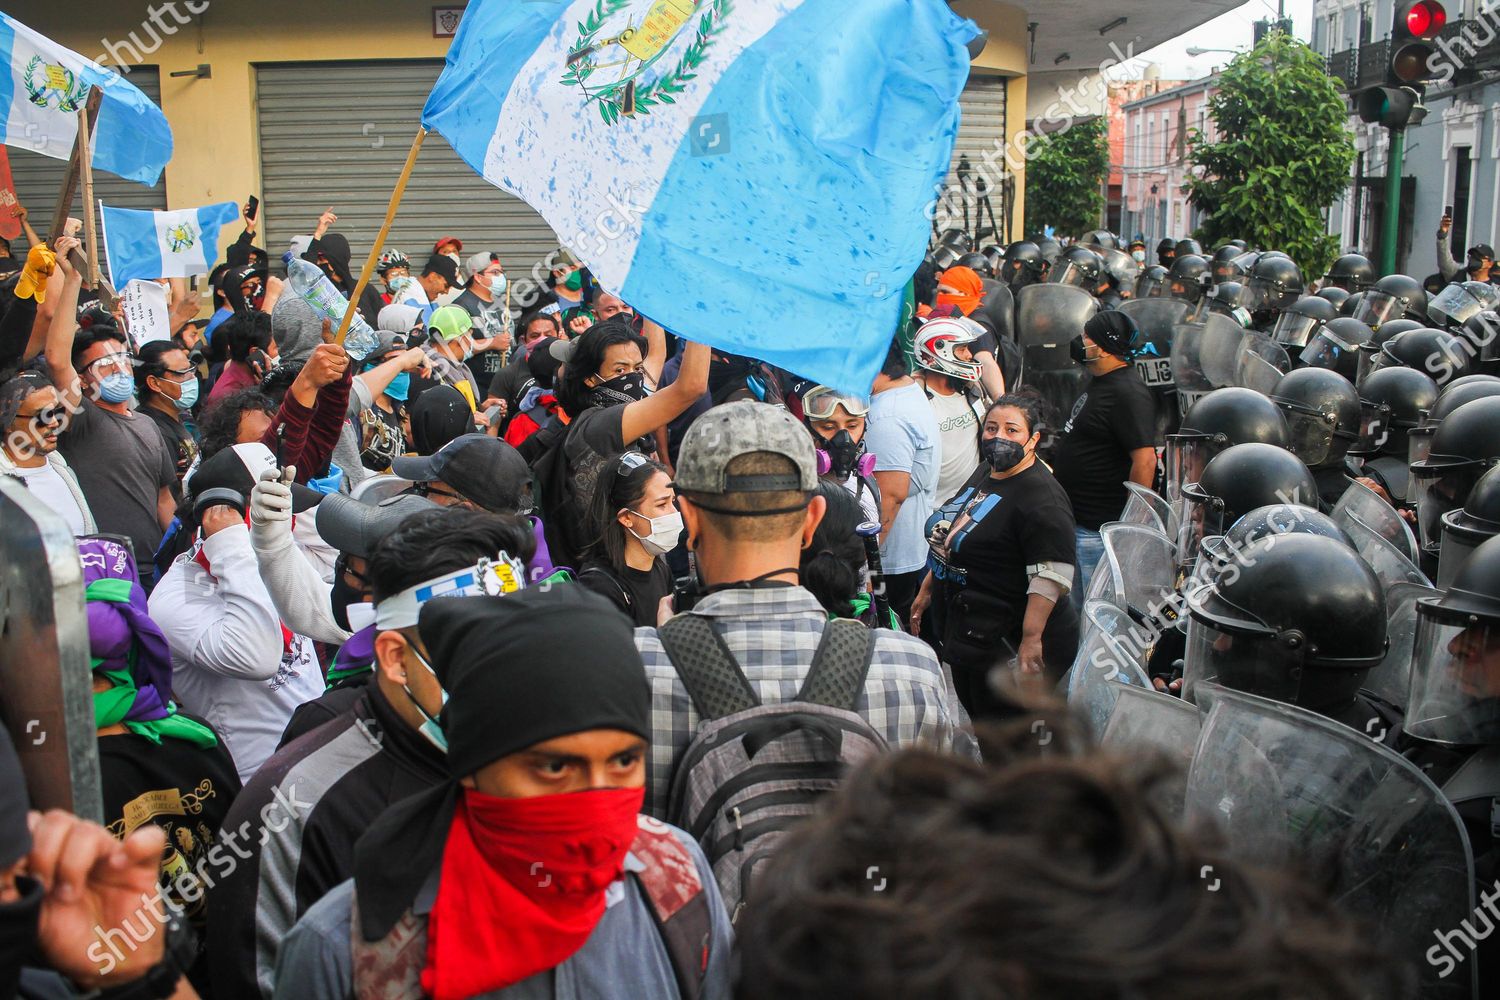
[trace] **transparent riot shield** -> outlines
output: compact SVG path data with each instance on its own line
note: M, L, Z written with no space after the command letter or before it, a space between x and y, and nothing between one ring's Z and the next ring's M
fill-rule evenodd
M1165 437L1175 429L1180 419L1171 362L1173 333L1187 318L1190 306L1186 301L1169 298L1152 298L1124 302L1118 310L1132 318L1141 334L1134 364L1143 381L1151 388L1156 405L1156 446L1165 444Z
M1104 600L1127 612L1137 622L1160 616L1170 606L1176 574L1175 542L1163 532L1148 527L1111 521L1100 529L1104 553L1094 573L1089 596L1089 600Z
M1117 249L1107 249L1094 246L1089 246L1101 257L1105 271L1115 279L1120 289L1128 291L1133 288L1141 272L1141 265L1127 252Z
M1233 384L1254 390L1269 396L1282 376L1291 369L1291 362L1285 349L1268 338L1253 331L1247 331L1236 366Z
M1175 331L1172 345L1171 364L1174 382L1178 390L1178 406L1183 414L1201 396L1214 389L1238 384L1240 360L1248 332L1231 318L1218 313L1202 314L1200 322L1182 324Z
M1029 378L1035 372L1070 370L1078 367L1069 355L1069 342L1082 333L1085 322L1097 312L1097 302L1083 289L1064 284L1051 283L1024 287L1017 295L1016 331L1018 343L1024 355L1025 374Z
M1193 759L1202 724L1202 717L1197 707L1179 698L1149 689L1128 685L1115 692L1115 703L1100 739L1101 744L1112 748L1131 751L1147 748L1160 750L1181 763L1186 771Z
M1120 519L1122 523L1138 525L1163 532L1169 537L1175 537L1175 522L1173 513L1167 501L1153 490L1135 483L1127 482L1128 499Z
M1089 601L1085 603L1083 631L1078 653L1066 679L1067 701L1080 714L1096 737L1102 734L1120 689L1126 685L1148 690L1152 687L1144 669L1145 641L1144 629L1134 625L1123 610L1104 601Z
M1391 505L1362 483L1352 482L1331 512L1332 519L1347 532L1353 518L1357 518L1361 524L1389 542L1410 561L1415 561L1418 555L1416 539L1407 523Z
M12 477L0 476L0 714L15 743L33 805L39 809L60 808L97 822L103 821L87 620L85 612L81 566L74 538L62 520Z
M1386 656L1366 677L1363 688L1368 693L1405 713L1410 691L1410 679L1417 623L1417 601L1440 596L1440 590L1414 583L1397 583L1387 591L1387 636L1389 644Z
M1356 514L1348 513L1339 525L1362 558L1372 569L1380 580L1383 590L1388 593L1395 584L1406 583L1427 587L1431 585L1431 580L1390 541L1368 526Z
M1473 914L1474 868L1468 839L1459 817L1440 790L1412 763L1354 730L1299 708L1204 683L1197 703L1207 712L1188 777L1186 815L1218 822L1234 855L1248 863L1290 867L1328 888L1341 907L1387 935L1386 943L1416 968L1423 1000L1465 1000L1476 995L1472 960L1444 979L1424 957L1436 930L1454 928Z

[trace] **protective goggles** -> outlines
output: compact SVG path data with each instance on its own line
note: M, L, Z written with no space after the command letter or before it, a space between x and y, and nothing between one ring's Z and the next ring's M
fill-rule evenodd
M857 417L867 416L869 409L869 402L854 396L841 393L828 387L819 385L806 392L802 398L803 411L808 419L817 420L830 419L838 407L843 407L849 415Z

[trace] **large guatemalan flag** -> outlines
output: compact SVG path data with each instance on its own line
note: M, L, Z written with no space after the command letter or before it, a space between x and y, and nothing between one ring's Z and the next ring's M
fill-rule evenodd
M172 132L162 111L140 90L115 73L33 31L0 12L0 142L64 160L70 158L78 129L78 110L86 103L91 86L99 86L104 93L95 129L93 167L154 187L173 150Z
M470 3L422 117L484 178L531 204L606 286L668 329L730 352L753 356L842 389L867 393L900 319L904 286L923 257L931 226L925 213L948 169L969 62L966 44L978 31L939 0L476 0Z
M221 229L241 218L237 203L227 202L191 209L168 211L149 211L113 208L101 205L102 234L113 284L121 290L131 280L164 277L185 277L212 272L217 260Z

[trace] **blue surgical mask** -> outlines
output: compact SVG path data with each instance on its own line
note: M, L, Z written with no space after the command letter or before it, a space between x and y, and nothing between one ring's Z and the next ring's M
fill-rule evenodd
M403 402L407 400L409 394L410 372L401 372L393 378L384 393L392 399Z
M497 297L503 297L506 291L508 280L505 274L503 273L493 276L490 280L490 289L493 295Z
M175 406L182 411L189 410L198 402L200 387L198 378L194 377L190 382L180 384L180 397L174 401Z
M135 390L135 381L131 374L121 372L114 372L99 381L100 397L105 401L112 404L122 403L131 399Z
M448 752L448 740L438 720L427 712L412 694L408 686L403 685L403 689L412 703L425 720L419 728L419 733L437 748L445 754ZM430 664L422 654L412 647L412 653L435 678L436 675ZM447 691L442 689L442 703L445 707L449 697Z

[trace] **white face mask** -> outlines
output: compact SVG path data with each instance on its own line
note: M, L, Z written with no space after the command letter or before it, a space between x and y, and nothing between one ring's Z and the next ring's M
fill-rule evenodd
M651 532L645 536L638 535L631 529L627 527L627 531L640 542L645 550L653 556L663 555L676 547L684 524L681 513L676 511L654 518L650 518L643 514L627 508L628 512L647 519L651 525Z

